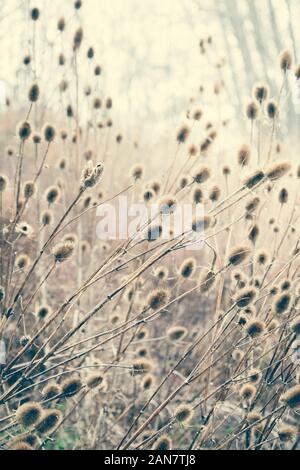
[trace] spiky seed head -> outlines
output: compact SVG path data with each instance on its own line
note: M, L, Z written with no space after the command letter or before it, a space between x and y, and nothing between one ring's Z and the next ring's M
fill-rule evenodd
M194 413L192 407L186 404L182 404L177 407L174 413L174 416L177 421L181 423L186 424L192 420Z
M291 329L297 336L300 335L300 315L299 315L290 323L290 327Z
M52 399L57 396L59 396L61 392L61 388L58 384L54 383L51 383L44 387L42 394L45 399L45 400Z
M251 384L245 384L241 387L240 391L240 395L243 400L248 401L252 401L256 393L256 387Z
M75 377L71 377L66 379L61 383L61 388L63 396L68 397L74 396L75 395L80 391L82 387L82 383L80 379Z
M152 224L147 230L145 236L146 239L150 242L155 241L162 236L163 228L161 224Z
M193 119L197 121L199 121L201 118L203 113L201 109L198 109L194 111L193 114Z
M98 372L94 372L94 373L89 374L86 380L86 383L89 389L93 389L98 387L102 384L103 384L104 377L102 373Z
M280 56L280 66L281 70L285 73L292 68L292 56L290 52L291 51L286 50L282 52Z
M261 371L259 369L253 368L255 369L250 369L248 373L247 374L247 378L250 382L255 384L258 383L261 377Z
M209 268L203 268L200 274L198 282L200 289L200 293L205 293L209 292L212 288L215 282L216 278L214 271Z
M262 83L260 83L255 85L253 91L253 95L254 99L258 101L260 104L268 98L269 93L269 89L267 85Z
M61 411L57 409L49 409L45 411L44 412L42 418L38 424L36 430L38 433L43 434L49 434L53 432L59 425L62 421L63 417Z
M295 385L287 390L281 397L281 399L286 405L292 409L299 409L300 405L300 385Z
M133 375L139 375L151 372L151 371L153 368L153 363L149 360L145 358L138 358L140 359L135 359L132 364L133 370Z
M259 235L259 228L257 224L254 224L251 228L248 235L249 240L254 244L255 244Z
M30 14L33 21L37 21L39 19L40 15L40 10L36 7L32 9Z
M47 201L49 205L51 205L58 201L61 195L61 192L58 186L50 186L46 191L45 195L46 201Z
M82 7L82 0L76 0L74 3L74 7L77 11L78 10Z
M186 337L188 333L188 331L185 327L181 326L173 326L169 328L166 333L167 335L167 339L171 342L175 342L180 341Z
M52 212L48 210L47 210L43 212L41 216L41 221L44 226L49 225L52 223L53 217Z
M280 441L286 443L292 442L296 439L298 432L297 433L297 428L293 426L281 426L278 431L278 436Z
M73 45L75 51L79 49L81 45L83 38L83 30L81 27L77 29L74 36Z
M0 175L0 193L4 192L6 189L8 185L8 178L4 175Z
M205 216L194 217L192 221L192 230L197 233L202 232L210 227L210 226L212 222L212 218L208 215L203 215Z
M196 188L193 193L193 202L196 204L200 204L203 200L203 192L201 188Z
M259 111L259 109L257 104L255 101L251 101L251 102L247 104L246 109L246 114L247 118L253 121L254 120L257 118Z
M102 71L100 64L99 66L98 64L95 68L94 72L95 76L100 76Z
M30 102L37 102L39 98L40 92L40 90L38 84L35 83L30 87L28 95L28 98Z
M232 359L236 362L238 363L239 362L243 359L244 355L244 352L243 351L239 349L235 349L232 353Z
M255 289L246 287L246 288L239 291L235 298L236 305L240 308L244 308L250 304L254 302L257 297L257 290Z
M243 167L244 166L248 165L249 161L250 161L251 151L250 147L246 144L241 146L238 152L238 164Z
M38 308L37 313L38 318L43 319L50 315L52 311L51 307L49 305L45 304L43 305L42 305Z
M148 307L154 310L160 309L162 307L168 302L169 298L169 292L165 289L157 289L149 293L146 304L147 303Z
M243 185L249 189L251 189L260 183L265 177L265 175L263 171L261 170L255 170L247 176L244 180Z
M55 262L60 263L64 262L72 256L74 252L74 243L70 242L71 241L67 241L58 244L54 247L53 251L53 255L55 260Z
M246 419L248 423L249 424L253 424L262 419L262 415L259 411L253 410L247 414Z
M215 185L210 189L209 198L212 202L215 202L219 200L221 195L221 190L219 186Z
M192 276L195 270L196 266L196 260L193 258L188 258L182 263L179 269L179 273L181 277L186 278L188 278Z
M25 141L30 137L32 130L30 123L27 121L22 121L17 127L17 134L22 141Z
M210 178L211 174L211 170L208 166L202 165L196 170L196 171L193 177L195 182L198 184L202 184L204 183Z
M190 130L188 126L185 125L181 127L177 133L177 142L180 144L184 143L187 139L190 133Z
M159 267L155 269L154 274L158 279L162 280L167 278L169 273L168 268L164 266L159 266Z
M39 403L35 402L29 402L22 405L17 409L16 414L16 419L19 424L26 428L30 428L34 426L39 422L41 418L43 413L43 409L41 405Z
M43 129L43 133L45 141L49 143L53 142L56 136L56 130L54 126L50 124L46 124Z
M247 334L253 339L258 337L264 332L265 328L265 324L263 321L256 319L252 319L254 320L250 320L247 324L246 329Z
M104 166L100 163L98 163L94 168L92 165L90 161L89 161L83 171L82 176L82 187L88 189L86 188L91 188L96 186L99 182L103 173L104 169Z
M269 100L266 106L266 111L269 118L273 120L274 119L278 116L279 110L279 106L277 102L273 100Z
M273 181L277 180L282 177L284 176L290 171L291 167L291 163L288 161L281 161L283 162L278 162L273 164L268 167L265 173L268 178Z
M286 188L282 188L279 193L278 198L280 204L282 204L282 205L287 203L288 201L288 192Z
M162 435L162 436L158 438L153 449L156 450L162 451L171 450L172 448L172 441L170 437L166 435Z
M30 181L29 181L24 184L24 198L27 199L31 198L34 194L36 189L34 182Z
M235 248L230 252L228 259L229 264L233 266L236 266L242 263L247 260L251 253L250 247L246 246L240 246Z
M230 175L231 171L230 167L228 165L224 165L226 166L223 166L222 171L223 175L226 177Z
M144 167L142 165L138 164L136 165L135 165L131 168L130 172L131 178L132 176L134 180L138 180L142 178L144 171Z
M289 308L292 299L290 293L288 292L284 292L275 297L273 304L273 310L277 315L281 315L286 312Z
M19 269L23 270L27 268L30 263L30 259L28 255L24 254L21 254L17 256L16 261L16 265L18 268Z
M63 32L65 29L66 23L64 18L62 16L58 21L57 25L57 29L61 32Z
M144 376L141 381L141 386L142 390L146 391L150 390L155 382L155 377L151 374L149 373Z
M268 262L269 256L267 252L265 251L259 251L256 255L256 261L258 264L263 266L264 265Z
M161 213L167 215L172 213L175 212L176 209L178 204L176 199L174 196L170 195L165 195L158 201L159 209Z

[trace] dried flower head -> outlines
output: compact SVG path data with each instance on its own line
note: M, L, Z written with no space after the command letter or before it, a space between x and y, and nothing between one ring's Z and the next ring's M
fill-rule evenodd
M19 424L26 428L30 428L34 426L39 422L41 418L43 413L43 409L41 405L39 403L33 402L29 402L22 405L17 409L16 414L16 419Z

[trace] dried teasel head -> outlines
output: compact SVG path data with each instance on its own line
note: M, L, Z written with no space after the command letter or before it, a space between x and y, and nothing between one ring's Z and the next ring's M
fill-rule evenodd
M100 163L93 167L92 163L89 161L83 171L82 176L82 189L88 189L96 186L99 182L103 173L104 169L104 167L102 163Z

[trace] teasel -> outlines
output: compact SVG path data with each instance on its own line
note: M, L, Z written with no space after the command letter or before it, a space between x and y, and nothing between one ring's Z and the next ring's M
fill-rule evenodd
M299 409L300 405L300 385L295 385L287 390L280 398L289 408L294 409Z
M192 221L192 231L198 233L198 232L202 232L210 227L213 222L213 221L212 217L208 215L206 215L202 216L194 217Z
M190 181L188 176L184 175L180 178L179 183L179 188L182 189L188 186Z
M31 124L27 121L22 121L17 127L17 134L19 137L23 142L29 139L30 136L32 131Z
M257 290L255 289L246 287L246 288L240 291L235 297L235 301L236 305L240 308L244 308L255 301L257 297Z
M242 246L240 246L235 248L229 253L228 260L228 264L232 266L236 266L242 263L248 259L251 253L251 249L246 245Z
M61 32L63 32L65 29L66 23L64 18L62 16L58 21L57 25L57 29Z
M138 164L132 167L130 171L130 175L135 179L133 180L138 180L142 178L144 171L144 167L142 165Z
M205 293L209 292L212 288L214 284L216 279L216 275L214 271L210 268L203 268L201 272L198 280L198 284L200 288L200 293Z
M259 230L259 226L256 224L254 224L251 228L248 234L248 237L251 242L252 242L254 246L256 242L260 232Z
M153 374L148 373L142 378L141 382L141 386L142 390L147 391L151 389L155 383L155 378Z
M294 426L283 426L281 425L278 431L278 436L280 441L286 443L293 442L296 438L298 434L297 428Z
M93 372L87 376L86 383L88 388L91 389L99 388L103 383L104 379L104 375L100 372Z
M167 279L168 275L169 275L169 271L167 267L163 266L160 266L156 268L154 272L154 276L161 280Z
M249 146L245 144L241 146L238 152L238 164L243 167L249 164L251 154L251 150Z
M102 71L101 66L99 65L97 65L94 70L95 77L96 76L100 76Z
M221 196L221 190L219 186L215 185L210 189L209 198L212 202L215 202L219 200Z
M241 388L239 392L242 399L248 402L251 402L254 398L256 394L256 387L250 384L244 384Z
M40 93L40 90L38 84L36 84L36 83L32 85L29 90L28 97L30 102L34 103L38 101Z
M287 50L286 50L282 52L280 58L280 66L281 70L285 73L291 69L292 65L292 57L291 53Z
M248 373L247 374L247 381L248 379L251 383L256 384L260 381L262 374L260 370L255 368L254 369L250 369Z
M177 200L174 196L170 195L164 195L158 202L158 204L160 213L166 215L171 214L176 211L178 204Z
M290 324L290 328L293 332L294 333L298 336L300 335L300 315L297 316L297 317L292 320Z
M208 166L202 165L196 170L193 177L195 182L198 184L202 184L206 182L211 176L211 170Z
M155 241L162 236L163 229L162 224L158 223L156 224L152 224L146 231L145 237L148 241L149 242Z
M286 312L289 308L292 302L292 298L290 293L288 292L284 292L275 297L273 304L273 310L275 314L280 315L281 315Z
M180 144L185 143L190 133L190 130L188 126L184 125L179 130L177 134L177 140L178 144Z
M25 200L27 200L33 196L35 194L36 190L36 186L34 182L33 181L29 181L24 184L24 196ZM1 191L1 187L0 188ZM0 185L1 186L1 183Z
M168 303L170 295L168 290L164 289L154 289L148 296L146 302L147 305L150 309L155 310L159 309Z
M183 405L180 405L175 409L174 416L176 420L180 423L185 424L189 423L193 417L194 413L193 409L190 405L186 404L181 404Z
M71 257L74 253L74 243L70 242L71 241L68 241L57 244L54 248L52 252L56 263L61 263L65 261Z
M31 18L33 21L37 21L39 19L40 15L40 10L36 7L32 9L30 15L31 13Z
M30 263L30 259L28 255L26 254L21 254L17 256L16 261L16 265L18 269L22 270L26 269L29 265Z
M173 326L169 328L168 329L166 333L167 338L171 343L183 340L187 335L188 334L188 330L183 326Z
M288 201L288 192L286 188L282 188L279 193L279 194L278 198L281 205L286 204Z
M132 364L133 368L133 375L137 375L149 373L153 368L153 362L145 358L141 358L139 359L135 359Z
M193 258L187 258L189 259L184 260L179 269L179 273L181 277L186 279L189 278L193 275L196 268L196 260Z
M246 114L247 118L253 121L258 117L259 109L255 101L251 101L251 102L247 104L246 109Z
M244 179L243 186L249 189L252 189L265 179L265 175L263 171L259 169L257 169L251 173Z
M47 409L49 410L45 410L41 419L36 428L36 431L40 434L46 435L52 433L61 423L63 419L63 417L61 411L57 409Z
M45 141L49 143L53 142L55 139L57 131L56 130L54 126L50 124L45 124L45 125L43 128L43 133Z
M8 183L8 178L4 175L0 175L0 193L2 193L7 189Z
M246 327L246 331L249 336L253 339L258 337L263 334L263 333L265 329L265 323L262 321L258 319L254 319L249 321Z
M253 96L255 100L257 100L260 104L268 98L269 94L269 89L267 85L262 83L259 83L255 85L253 91Z
M94 167L88 162L89 163L85 168L83 171L82 176L82 189L89 189L96 186L99 182L103 173L104 169L103 163L99 163Z
M290 161L282 161L273 164L268 167L265 171L266 177L270 179L271 181L275 181L286 175L291 169L291 165Z
M171 438L166 435L161 435L157 440L153 448L155 450L164 451L168 450L172 450L172 442Z
M41 405L39 403L35 402L29 402L19 406L19 407L16 412L16 418L17 422L23 426L25 428L31 428L37 425L41 418L43 413L43 409Z
M267 102L266 107L266 111L269 118L273 120L274 119L278 116L279 111L279 107L277 102L273 100L271 100Z
M53 216L52 211L48 210L46 210L42 212L41 217L41 222L43 226L46 226L51 224L53 220Z
M60 189L56 186L51 186L46 190L45 197L45 198L49 205L51 205L58 201L61 195L61 193Z
M71 397L77 394L82 388L82 382L80 378L74 377L69 377L71 378L64 379L60 385L62 391L62 395L65 397Z

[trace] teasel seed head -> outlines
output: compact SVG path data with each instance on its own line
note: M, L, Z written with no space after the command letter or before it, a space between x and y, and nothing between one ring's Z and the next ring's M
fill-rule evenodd
M193 193L193 202L196 204L200 204L203 200L204 195L203 194L203 190L202 192L201 188L196 188Z
M246 288L239 291L237 295L235 297L235 301L238 307L240 308L244 308L255 301L257 297L257 290L255 289L246 287Z
M8 178L4 175L0 175L0 193L4 192L6 189L8 185Z
M168 329L166 333L166 334L168 341L172 343L175 342L183 340L187 335L188 333L188 331L185 327L181 326L173 326L169 328Z
M286 443L292 442L296 439L298 432L296 427L292 426L281 426L278 431L278 436L280 441Z
M21 254L17 256L16 261L16 265L18 268L18 269L22 270L26 269L29 265L30 263L30 259L28 255L26 254Z
M150 390L153 386L155 382L155 378L152 374L148 373L142 378L141 382L141 386L142 390L146 391Z
M35 145L37 145L41 143L42 141L42 137L40 133L38 132L34 132L32 135L32 140Z
M259 382L261 378L261 374L262 375L260 370L253 368L255 369L250 369L248 373L247 371L247 378L251 383L255 384Z
M144 171L144 167L142 165L138 164L136 165L135 165L131 168L130 173L131 177L135 180L138 180L142 178Z
M95 76L100 76L102 71L100 64L99 66L98 64L95 68L94 72Z
M53 216L51 211L49 210L47 210L43 212L41 216L41 221L43 226L49 225L51 224L53 220Z
M30 198L34 195L36 190L36 187L34 183L35 182L29 181L24 184L24 197L26 200Z
M250 320L247 324L246 329L247 334L253 339L258 337L264 332L265 328L265 324L263 321L256 319L252 319L254 320Z
M254 410L252 411L251 411L247 414L246 419L248 424L253 424L262 419L262 414L258 411Z
M192 417L193 419L194 412L192 408L192 407L187 404L181 404L175 409L174 416L177 421L183 424L186 424L191 421Z
M27 121L22 121L17 127L17 134L22 141L23 141L27 140L30 136L32 131L30 123Z
M292 299L290 293L286 292L284 292L275 297L273 304L273 309L274 313L278 315L282 315L284 313L289 309Z
M68 242L63 242L56 245L53 250L53 254L55 261L55 262L60 263L64 262L72 256L74 252L74 243L67 241Z
M82 0L76 0L74 3L74 7L77 11L78 10L82 7Z
M82 28L78 28L75 33L73 42L73 46L75 51L79 49L81 45L83 38L83 30Z
M292 68L292 56L290 52L291 51L286 50L282 52L280 58L280 66L281 70L285 73Z
M42 393L45 400L53 399L55 397L59 396L61 392L61 388L58 384L54 383L49 383L51 384L46 385L43 390Z
M39 403L35 402L28 402L18 407L16 414L16 418L17 422L23 426L25 428L30 428L35 426L39 422L41 418L43 413L43 409L41 405Z
M299 315L290 323L290 327L294 334L295 333L297 336L300 335L300 315Z
M38 84L35 83L30 87L28 95L29 101L33 103L38 101L40 93L40 90Z
M104 167L102 163L98 163L94 168L91 163L92 162L88 162L82 174L82 187L88 189L86 188L91 188L96 186L99 182L103 173L104 169Z
M288 161L281 161L283 162L278 162L273 164L269 166L265 172L266 176L272 181L275 181L284 176L290 171L291 167L291 163Z
M169 273L168 268L164 266L160 266L154 270L154 276L158 278L159 280L163 280L167 278Z
M258 101L260 104L268 98L269 94L269 89L267 85L262 83L260 83L255 85L253 91L253 95L254 99Z
M209 198L212 202L215 202L219 200L221 195L221 190L219 186L215 185L210 189Z
M63 417L61 411L57 409L49 409L44 411L41 421L37 424L36 431L41 434L46 435L52 433L59 425L62 421Z
M228 259L229 265L236 266L242 263L247 260L251 253L251 249L247 246L246 245L244 246L240 246L233 249L230 253Z
M40 10L37 8L33 8L31 11L31 18L33 21L37 21L39 19L40 15Z
M278 115L279 111L279 107L277 102L273 100L269 100L266 106L266 110L267 114L270 119L274 119Z
M61 192L58 186L50 186L46 191L45 195L46 201L47 201L49 205L51 205L58 201L61 195Z
M188 258L182 263L179 269L179 273L181 277L186 279L192 276L196 268L196 260L193 258Z
M172 214L177 208L177 201L175 197L171 195L166 195L162 197L158 202L160 213L164 214L165 215Z
M244 384L241 388L239 392L242 399L248 402L251 402L255 396L256 392L256 387L251 384Z
M159 309L169 302L169 291L165 289L156 289L149 293L146 303L149 308L153 310L155 310Z
M205 216L195 217L193 218L192 225L192 230L197 233L202 232L210 227L210 226L213 222L213 219L208 215L203 215Z
M159 223L157 224L153 224L148 228L146 232L145 237L148 241L149 242L155 241L162 236L163 228L161 224Z
M185 143L190 133L190 130L188 126L184 125L179 130L177 134L177 142L180 144Z
M89 374L86 380L87 387L90 389L94 389L99 387L99 386L103 384L104 377L102 373L100 372L94 372L90 374Z
M64 18L62 16L58 21L57 25L57 29L61 32L63 32L65 29L66 23Z
M251 101L251 102L247 104L246 110L246 114L247 118L253 121L254 120L258 117L259 109L255 101Z
M294 409L299 409L300 405L300 385L295 385L287 390L281 397L281 401L283 401L289 408Z
M259 251L256 255L256 261L258 264L263 266L264 265L268 262L269 258L269 256L268 252L264 251Z
M214 271L209 268L203 268L200 274L198 282L200 289L200 293L205 293L209 292L212 288L215 282L216 278Z
M251 227L251 228L248 235L248 239L255 245L256 242L259 235L259 228L257 224L256 224Z
M254 171L245 178L243 183L244 187L246 187L249 189L251 189L260 183L265 177L265 175L263 171L258 169Z
M279 199L280 204L286 204L288 201L288 192L286 188L282 188L279 193L278 199Z
M208 166L202 165L196 171L193 177L195 182L198 184L202 184L204 183L210 178L211 174L211 170Z
M140 359L135 359L132 364L133 368L133 375L139 375L149 373L153 368L153 362L145 358L138 358Z
M51 314L52 310L50 306L45 304L39 307L37 311L37 315L39 319L44 319Z
M244 356L244 352L240 349L235 349L232 353L232 357L233 361L237 363L241 362Z
M172 450L172 441L170 437L166 435L161 435L157 440L153 448L155 450L164 451L168 450Z
M251 154L251 150L249 146L245 144L241 146L238 152L238 164L243 167L249 164Z
M53 142L56 136L56 130L54 126L50 124L46 124L43 129L43 133L45 141L49 143Z
M76 377L71 377L62 381L62 383L60 384L63 396L68 397L70 397L75 395L80 391L82 387L82 383L80 379Z

